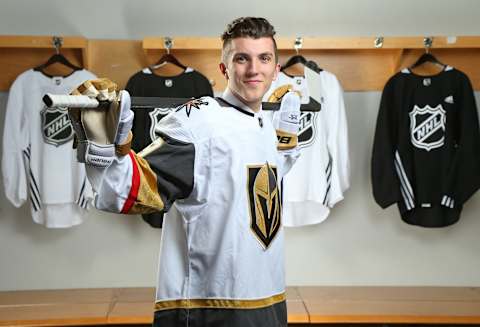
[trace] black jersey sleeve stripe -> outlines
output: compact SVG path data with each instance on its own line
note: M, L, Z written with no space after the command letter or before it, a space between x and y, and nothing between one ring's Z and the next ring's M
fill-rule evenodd
M332 164L333 161L331 156L329 153L329 161L326 168L325 172L326 176L327 187L325 193L324 199L322 203L326 206L328 203L329 196L329 192L331 187L331 182Z
M87 209L88 204L88 200L86 198L82 198L82 200L80 206L85 209Z
M30 160L30 153L25 150L23 152L27 159Z
M29 170L30 177L31 179L31 183L33 184L34 190L36 193L38 197L39 198L40 198L40 194L37 182L36 181L32 171L31 170L30 168Z
M329 193L331 186L332 185L328 184L325 194L324 201L323 199L323 203L326 207L327 203L328 205Z
M41 208L41 203L39 199L39 198L35 192L32 184L30 182L30 196L32 200L33 203L34 201L36 205L35 207L37 208L36 211Z
M82 197L83 199L83 195L86 183L86 178L84 178L81 189L80 188L79 196L77 202L77 203L79 202Z
M157 177L157 184L158 192L164 204L164 212L168 211L171 206L176 199L183 199L189 196L193 189L194 183L194 171L195 149L194 145L190 143L180 141L161 133L158 135L164 140L163 145L154 152L145 157L150 167Z
M31 168L28 169L28 170L30 178L29 185L31 202L35 211L38 211L41 207L40 196L37 184L36 183L34 176L31 170ZM23 151L23 153L27 162L27 166L30 167L30 146L23 150Z
M37 205L33 196L31 194L30 199L31 203L34 210L34 211L38 211L39 209Z

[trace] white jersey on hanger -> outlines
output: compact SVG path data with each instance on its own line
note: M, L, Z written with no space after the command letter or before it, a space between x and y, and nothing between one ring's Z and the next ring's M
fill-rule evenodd
M72 150L73 132L66 108L47 108L41 99L46 93L61 94L68 94L76 87L88 79L96 79L95 75L85 70L76 71L66 77L51 77L32 69L19 75L12 85L9 93L3 139L2 171L6 197L18 208L30 197L32 218L35 222L50 228L63 228L81 224L92 195L91 188L85 175L84 165L76 161L76 150Z
M300 119L299 144L301 155L289 173L284 177L283 184L284 208L283 206L284 226L300 226L320 223L328 217L330 210L335 204L343 199L343 195L349 186L350 165L348 151L348 140L347 125L342 88L335 75L327 71L316 72L305 66L305 76L289 76L281 71L262 101L275 102L272 98L274 92L290 84L292 89L301 93L302 104L309 103L311 97L321 104L321 112L303 112Z

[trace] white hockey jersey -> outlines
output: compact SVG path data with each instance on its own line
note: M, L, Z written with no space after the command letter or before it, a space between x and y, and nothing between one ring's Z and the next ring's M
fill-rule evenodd
M292 170L283 179L284 212L284 226L300 226L320 223L328 217L330 210L335 204L343 199L344 192L349 188L350 168L348 145L347 123L346 119L342 87L334 74L324 70L317 72L305 66L305 76L289 76L281 71L262 101L273 102L272 96L274 92L290 84L294 91L300 92L302 104L309 104L311 97L321 104L321 112L301 112L299 138L300 156Z
M31 213L34 221L49 228L65 228L81 223L93 193L86 177L84 165L77 162L76 151L72 149L73 131L66 108L47 108L41 99L46 93L61 94L68 94L85 80L97 78L87 70L76 71L66 77L50 77L42 73L31 69L19 75L12 85L9 93L3 138L2 172L6 196L13 205L20 207L30 197Z
M204 97L185 104L159 122L156 129L160 137L153 143L161 145L148 155L144 150L138 155L133 153L117 159L107 170L100 185L93 185L97 192L95 204L98 209L126 213L140 213L169 210L164 221L160 254L155 321L162 326L188 326L205 314L225 322L214 326L286 326L284 266L284 238L281 220L281 195L277 184L294 162L298 152L294 149L284 152L277 151L276 131L263 112L254 113L227 91L222 100ZM87 172L93 182L104 173L87 166Z

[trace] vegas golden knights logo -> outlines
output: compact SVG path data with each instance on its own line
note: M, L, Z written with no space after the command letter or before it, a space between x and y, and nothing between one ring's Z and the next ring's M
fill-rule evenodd
M280 229L281 221L281 202L280 193L277 182L277 168L266 163L263 165L256 165L248 166L248 186L249 205L251 220L251 229L254 234L261 243L264 248L268 248Z

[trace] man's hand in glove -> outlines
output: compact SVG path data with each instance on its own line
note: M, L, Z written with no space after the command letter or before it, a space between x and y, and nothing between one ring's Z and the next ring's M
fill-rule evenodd
M300 97L298 93L290 91L290 92L285 93L281 99L280 109L274 113L273 120L273 125L277 132L278 144L278 150L288 150L296 147L298 143L299 122L300 116Z
M132 137L130 130L132 126L134 113L130 110L130 95L124 90L117 92L117 85L109 79L103 78L101 79L86 81L71 93L73 95L85 95L98 100L102 104L97 108L69 108L68 113L77 137L77 159L86 164L98 168L106 168L111 165L116 155L121 156L129 154Z

